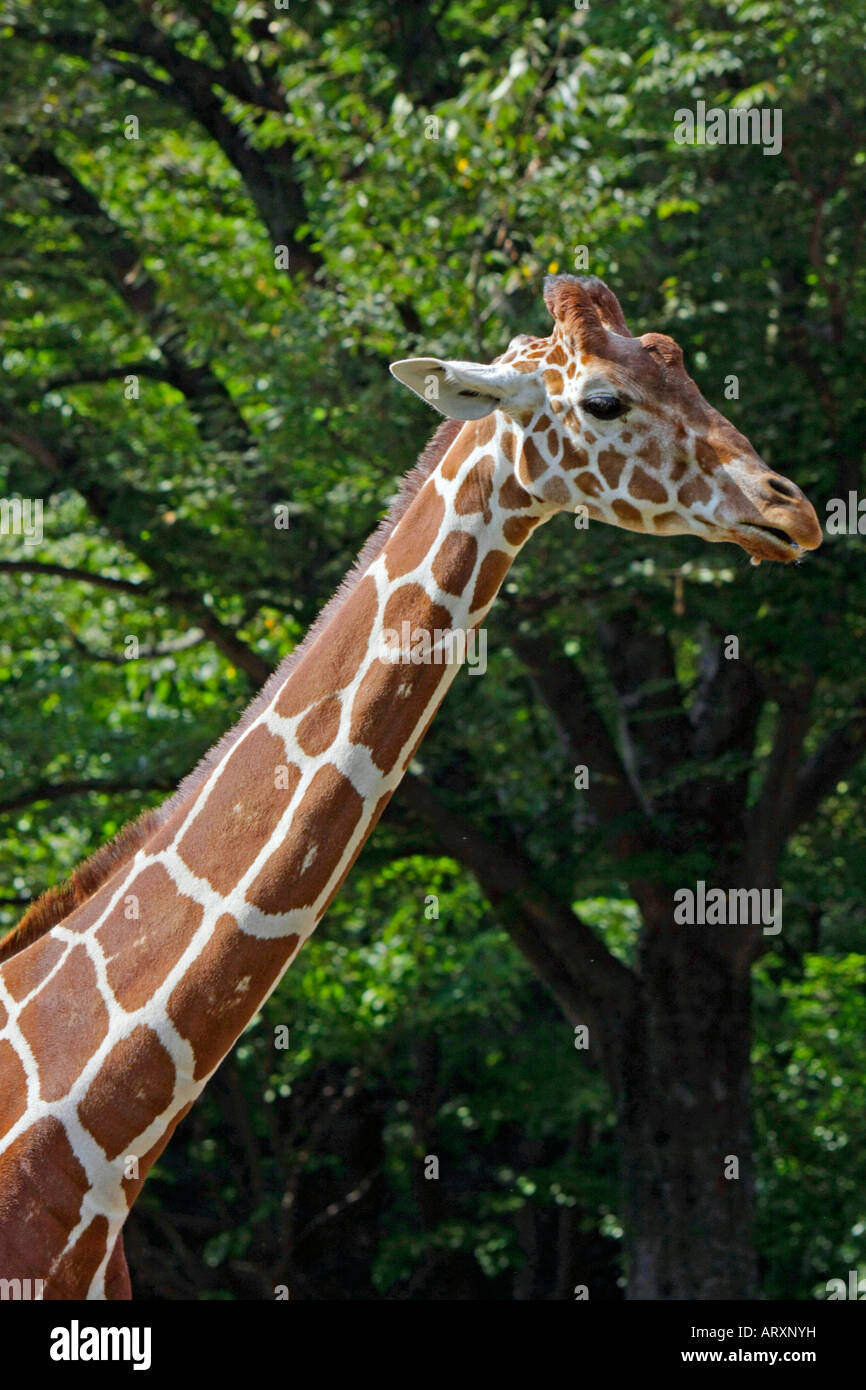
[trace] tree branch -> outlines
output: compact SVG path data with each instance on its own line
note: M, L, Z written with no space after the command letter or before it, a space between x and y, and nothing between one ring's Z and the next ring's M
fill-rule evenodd
M192 364L182 349L188 332L171 306L162 301L156 281L144 269L144 256L124 228L117 224L92 193L51 149L43 145L18 158L18 166L26 173L51 181L64 195L56 200L58 209L72 221L85 247L133 315L143 320L165 362L163 378L184 395L196 413L199 430L204 439L215 438L227 448L249 448L253 441L245 420L222 381L209 363ZM149 371L157 370L151 363Z
M115 45L154 59L170 75L174 99L217 143L230 163L236 168L275 245L287 245L292 266L310 276L323 265L322 257L295 236L295 228L308 223L309 217L302 185L296 169L294 145L287 140L262 152L253 146L244 130L225 114L223 98L213 89L218 85L241 101L281 113L286 111L285 95L275 82L265 86L253 80L244 64L236 61L218 70L182 53L156 24L147 19L137 25L132 35L113 41ZM126 0L102 0L104 7L123 21L129 14Z
M74 646L79 653L90 662L124 666L133 660L137 661L151 659L180 652L201 644L205 637L203 630L194 628L176 638L141 647L134 658L128 657L124 653L105 650L95 650L89 647L71 629L67 629Z
M0 814L11 813L39 802L52 802L71 796L94 793L106 794L174 790L179 779L160 776L151 778L127 780L117 779L84 778L61 782L48 782L37 784L14 796L0 801Z
M814 753L808 758L799 771L787 828L789 834L799 826L813 817L825 797L833 791L837 783L849 773L866 753L866 711L860 710L847 723L831 732Z
M529 672L540 697L549 710L567 746L569 757L577 763L589 758L588 804L599 821L616 827L611 847L616 857L625 857L648 847L652 840L651 832L606 725L596 708L587 682L580 668L562 652L556 652L547 638L518 634L511 637L512 645Z
M219 86L245 103L278 112L285 111L285 100L280 90L253 82L247 66L233 58L217 67L183 54L150 20L144 20L129 34L100 35L82 30L45 29L20 21L8 26L16 38L29 43L44 43L57 50L112 68L115 62L108 55L115 53L130 53L142 58L152 58L167 71L181 66L189 79ZM111 0L101 0L105 9L116 11L120 19L129 19L129 7L112 5ZM158 82L144 69L137 69L148 86ZM158 83L158 87L169 96L174 95L174 88L169 83ZM118 67L131 66L118 63Z
M690 714L693 731L693 757L701 767L700 773L685 784L683 789L689 799L694 823L701 826L711 847L721 858L730 846L744 834L744 819L757 724L764 702L764 694L755 669L744 657L734 660L725 659L721 637L707 632L701 642L695 695ZM724 773L711 772L706 765L720 759L732 761L732 768Z
M472 823L441 801L433 787L419 776L408 773L396 795L431 827L441 848L464 865L475 875L489 900L502 912L509 933L536 973L544 981L572 1023L588 1023L604 1042L606 1057L611 1061L619 1048L622 1022L634 989L633 973L611 953L588 925L558 899L540 882L517 844L487 839ZM615 1066L607 1066L609 1077L616 1072Z
M116 379L121 379L129 375L144 376L164 383L174 385L173 374L170 368L146 359L109 367L92 367L61 374L48 380L44 387L45 392L73 386L101 383Z
M746 839L746 858L749 886L769 887L775 879L779 856L789 833L797 785L798 767L804 741L809 729L810 706L816 680L811 676L792 688L780 702L773 744L768 760L760 796L749 817L749 827Z
M238 669L243 670L257 686L263 684L271 672L271 667L226 624L217 615L191 587L178 583L177 573L170 573L171 560L159 543L147 542L129 535L118 525L115 512L119 511L126 517L143 512L157 513L158 508L154 500L125 484L120 498L109 493L107 481L95 482L70 446L56 452L44 439L14 424L0 424L0 435L37 459L47 472L67 486L75 487L94 515L115 539L130 549L156 574L162 574L171 585L164 594L156 584L152 586L154 597L161 597L168 604L193 617L196 624ZM186 527L189 553L200 553L205 541L194 543L195 533ZM212 546L214 540L208 535L206 544Z
M256 686L262 686L272 673L273 668L238 636L233 629L221 620L215 613L196 598L194 609L197 621L202 630L234 665L245 673ZM187 595L168 595L168 602L176 601L178 606L190 607Z
M29 573L59 577L69 581L84 582L113 590L139 595L148 593L151 587L147 582L121 579L78 568L48 562L26 561L0 561L0 573Z
M646 789L649 783L664 779L670 769L688 761L691 755L691 729L683 705L668 633L651 630L648 616L639 627L641 613L631 608L607 616L599 625L603 653L612 684L619 698L621 734L625 760L637 798L652 813Z

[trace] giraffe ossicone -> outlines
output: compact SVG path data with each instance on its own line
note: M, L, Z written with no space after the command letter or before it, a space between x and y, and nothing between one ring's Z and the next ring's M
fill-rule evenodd
M393 374L448 417L407 479L391 512L300 647L277 670L243 716L163 806L147 813L77 871L69 883L44 895L0 945L0 1278L43 1280L46 1299L129 1297L130 1285L122 1248L122 1224L152 1164L202 1089L321 919L399 782L467 652L465 636L478 630L516 555L537 526L561 511L584 505L592 518L656 536L688 531L710 541L733 540L755 559L789 561L821 543L817 516L797 486L765 466L746 439L705 401L685 371L678 346L662 334L631 337L615 295L599 280L559 275L544 287L555 325L549 337L520 336L490 365L422 358L394 363ZM392 634L428 633L427 658L394 660Z

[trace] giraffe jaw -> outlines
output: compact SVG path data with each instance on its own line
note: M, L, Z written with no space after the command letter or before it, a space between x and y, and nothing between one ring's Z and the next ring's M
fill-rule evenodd
M752 564L759 565L762 560L784 563L790 563L801 559L807 549L815 549L815 545L805 546L794 540L781 528L741 521L732 532L730 538L750 555Z

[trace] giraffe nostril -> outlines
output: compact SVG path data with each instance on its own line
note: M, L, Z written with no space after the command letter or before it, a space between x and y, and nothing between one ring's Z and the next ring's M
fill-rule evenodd
M798 499L801 495L797 487L786 480L775 476L770 476L765 480L768 486L772 491L781 496L793 500Z

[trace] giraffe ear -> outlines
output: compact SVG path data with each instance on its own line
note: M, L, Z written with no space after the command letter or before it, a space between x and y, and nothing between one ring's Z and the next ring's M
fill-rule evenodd
M478 419L499 408L506 408L529 393L530 385L527 376L499 363L489 365L424 357L401 360L390 365L391 374L446 417L463 420Z

